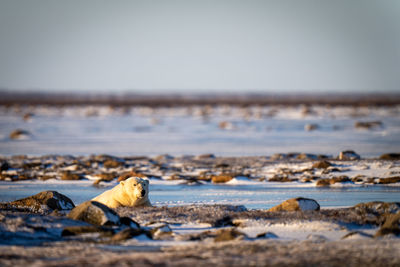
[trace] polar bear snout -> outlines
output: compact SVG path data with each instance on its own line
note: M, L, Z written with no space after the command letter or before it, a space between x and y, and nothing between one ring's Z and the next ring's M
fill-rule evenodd
M141 195L143 198L146 194L146 191L143 189L142 188Z

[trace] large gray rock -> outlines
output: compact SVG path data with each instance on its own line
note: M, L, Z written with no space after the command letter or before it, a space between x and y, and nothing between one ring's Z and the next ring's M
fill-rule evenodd
M88 201L79 205L72 210L68 215L69 218L86 222L95 225L103 226L104 225L120 225L120 217L116 212L105 205L95 201Z
M8 203L9 206L13 207L22 208L26 208L30 209L35 212L57 210L69 210L74 208L75 206L71 199L66 196L55 191L44 191L35 195Z
M320 206L316 200L306 198L298 197L299 198L295 198L289 199L276 206L269 209L268 211L274 212L279 211L306 211L311 210L313 211L320 210Z

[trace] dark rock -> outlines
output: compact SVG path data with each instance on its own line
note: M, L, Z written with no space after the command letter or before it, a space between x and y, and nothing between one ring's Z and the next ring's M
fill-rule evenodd
M353 231L345 235L341 238L342 240L347 239L369 239L373 237L372 235L362 232L358 231L357 231Z
M20 208L28 208L35 212L51 210L69 210L75 207L74 203L66 196L59 193L55 191L44 191L38 194L23 199L17 200L7 204L13 206Z
M0 163L0 172L3 171L5 171L9 169L10 167L10 166L7 161L4 161Z
M383 123L380 121L357 121L359 122L355 122L354 127L358 129L370 129L379 128L383 126Z
M400 181L400 176L395 176L397 177L380 178L378 180L378 184L386 184L399 183Z
M121 217L120 220L120 224L123 225L127 226L134 229L139 229L140 227L140 225L135 221L128 217Z
M329 162L324 160L323 161L319 161L314 163L312 166L312 168L325 169L333 165Z
M275 234L271 232L263 232L265 233L261 233L256 236L256 238L277 238L279 237Z
M129 228L125 228L112 236L111 241L116 242L127 240L139 235L140 235L146 232L141 229ZM148 237L152 237L151 236L147 234Z
M382 154L379 158L379 159L386 160L400 160L400 153L388 153L386 154Z
M348 151L344 151L340 152L338 159L341 160L357 160L361 159L360 155L359 155L355 152L351 150L346 150Z
M88 201L79 205L72 210L68 215L68 217L75 220L79 220L95 225L103 226L104 225L120 225L120 220L119 216L116 212L105 205L101 203L94 201Z
M225 216L221 218L218 218L212 222L211 223L212 227L219 227L232 226L234 225L231 217L229 216Z
M198 160L210 159L214 159L216 158L214 154L203 154L196 156L195 159Z
M304 211L311 210L316 211L320 210L320 206L316 200L306 198L298 197L299 198L295 198L289 199L276 206L269 209L268 211L272 212L281 211Z
M331 182L329 178L325 178L317 180L316 185L316 186L320 187L324 186L328 186L331 185Z
M73 226L65 227L62 232L61 235L64 236L74 236L82 234L93 233L99 233L103 236L110 236L114 233L112 229L98 226L92 225L88 226Z

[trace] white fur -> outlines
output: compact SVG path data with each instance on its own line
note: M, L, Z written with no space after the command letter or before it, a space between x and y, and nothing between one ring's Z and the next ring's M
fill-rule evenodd
M131 177L123 181L111 189L104 192L91 200L96 201L101 203L111 208L124 207L152 206L148 198L149 188L149 184L148 180L136 177ZM143 197L141 191L145 189L145 194Z

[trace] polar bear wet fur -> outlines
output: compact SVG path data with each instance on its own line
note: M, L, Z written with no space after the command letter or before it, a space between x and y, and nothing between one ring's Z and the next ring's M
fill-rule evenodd
M96 201L101 203L111 208L124 207L129 207L152 206L148 198L149 186L149 181L141 178L135 177L131 177L123 181L111 189L104 192L91 200Z

